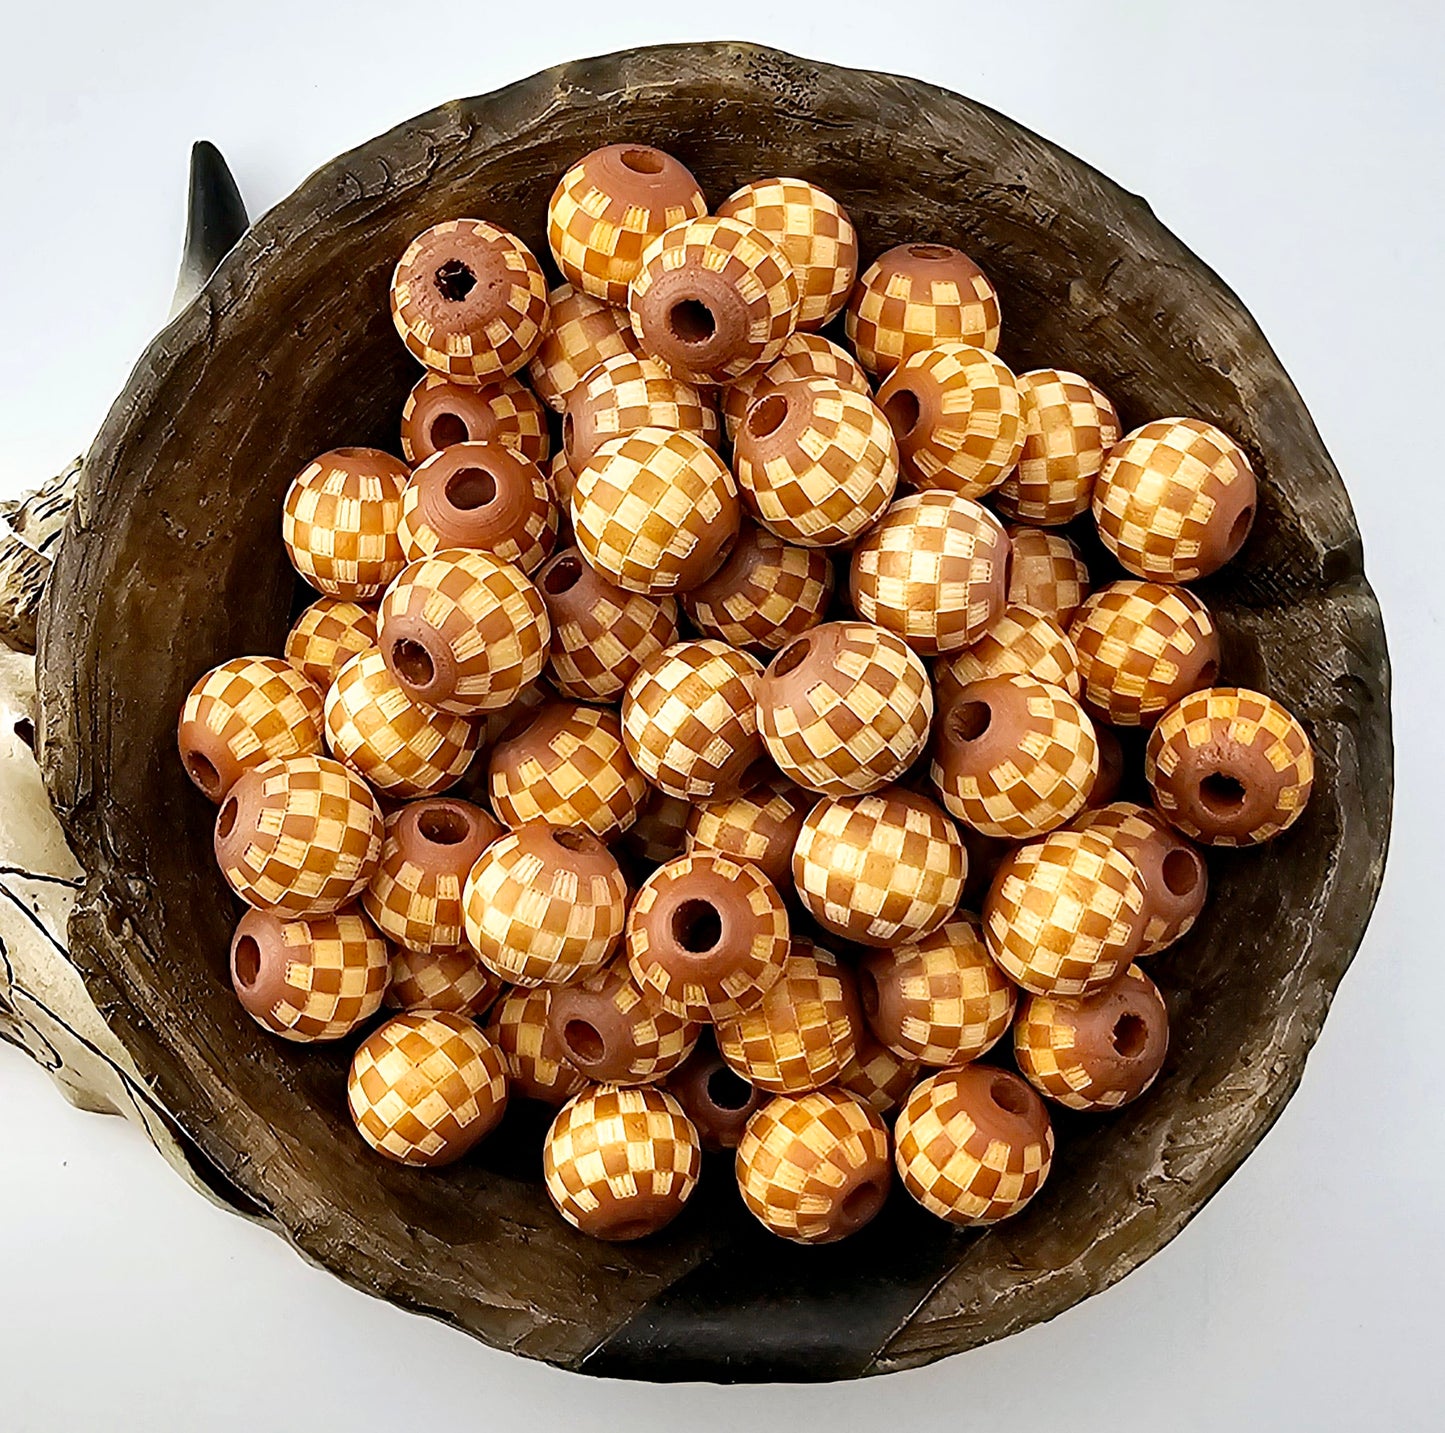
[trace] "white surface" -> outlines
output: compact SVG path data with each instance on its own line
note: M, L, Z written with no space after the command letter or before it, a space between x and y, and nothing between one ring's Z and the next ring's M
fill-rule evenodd
M196 1198L122 1122L74 1113L20 1054L0 1046L0 1425L9 1430L378 1429L405 1426L673 1429L1044 1428L1435 1429L1445 1197L1437 1061L1439 818L1445 799L1434 707L1441 699L1440 428L1442 23L1433 3L976 4L677 7L635 0L625 7L286 3L82 5L4 6L5 79L0 105L0 494L32 484L85 444L168 305L182 230L185 157L193 137L212 137L229 157L254 216L331 155L451 96L481 92L568 57L663 40L741 35L821 58L912 73L994 104L1149 197L1160 218L1223 274L1257 316L1304 395L1350 487L1392 639L1399 788L1390 875L1367 941L1340 994L1300 1092L1262 1147L1185 1233L1125 1283L1043 1328L917 1373L830 1389L643 1388L586 1381L499 1353L355 1293L303 1263L280 1242ZM889 14L918 16L890 33Z

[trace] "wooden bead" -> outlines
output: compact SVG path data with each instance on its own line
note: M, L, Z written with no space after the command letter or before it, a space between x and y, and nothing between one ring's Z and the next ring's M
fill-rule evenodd
M1012 675L1026 676L1045 684L1062 688L1077 699L1082 693L1078 656L1072 641L1053 619L1026 607L1010 604L979 634L969 648L941 657L932 667L937 710L943 710L952 704L961 688L987 678Z
M178 725L178 744L185 771L200 791L214 803L220 803L241 773L276 758L322 752L322 695L312 683L286 661L270 657L242 657L228 661L206 673L190 690L182 707Z
M914 651L928 656L964 648L976 641L1005 608L1010 543L999 521L977 503L949 492L922 492L899 498L855 548L850 567L850 592L857 615L900 635Z
M538 570L535 580L548 611L551 627L551 651L546 675L560 694L575 701L617 702L641 666L678 641L678 610L675 598L628 592L613 585L586 562L575 545L557 553Z
M378 596L403 568L405 560L397 533L403 493L410 476L405 466L389 454L370 448L339 448L323 454L304 467L288 488L283 505L282 536L291 563L305 581L327 595L363 602Z
M804 820L793 854L792 869L797 892L809 913L825 929L854 943L885 948L926 935L940 926L954 913L961 895L965 865L963 846L955 828L937 804L917 794L894 786L872 795L820 800Z
M791 854L804 818L817 799L780 773L773 773L761 784L739 795L701 801L689 807L686 847L687 852L714 851L755 866L780 890L787 890L791 881Z
M882 1210L892 1180L888 1132L879 1114L860 1098L835 1087L794 1096L777 1096L752 1116L737 1152L736 1172L744 1204L768 1231L792 1242L811 1245L834 1242L860 1230Z
M725 464L703 441L690 433L645 428L604 444L577 475L572 514L577 544L589 563L614 584L626 590L655 595L683 592L703 582L720 566L738 530L741 512L736 485Z
M348 1081L348 1101L353 1119L366 1142L380 1154L402 1165L433 1168L456 1162L497 1125L505 1111L509 1089L501 1052L470 1019L453 1013L418 1011L397 1015L363 1041L352 1061Z
M495 1006L486 1024L486 1032L504 1056L512 1094L558 1107L591 1087L591 1082L568 1062L550 1030L547 1017L554 988L540 987L531 989L510 989Z
M420 464L405 492L398 534L409 563L449 548L478 549L531 575L550 554L558 539L558 515L539 467L504 444L471 442L452 445Z
M377 645L376 610L344 599L323 596L303 611L289 632L283 649L286 660L323 694L330 688L341 668L351 658Z
M1233 557L1244 544L1253 523L1257 498L1255 476L1242 447L1215 426L1197 419L1175 418L1153 421L1127 435L1110 450L1095 485L1091 504L1101 539L1120 563L1135 576L1170 583L1186 582L1209 575Z
M1007 604L1026 606L1042 613L1067 631L1081 605L1090 592L1089 570L1076 546L1062 534L1029 527L1010 527L1011 565Z
M614 856L590 833L535 822L500 837L481 854L466 880L464 892L465 938L489 969L508 982L525 986L562 983L581 978L609 961L621 942L627 905L627 886Z
M1045 1182L1051 1165L1054 1137L1047 1110L1033 1089L1017 1075L981 1064L940 1071L921 1082L906 1102L895 1127L895 1163L905 1188L925 1209L954 1224L968 1226L992 1224L1020 1212Z
M423 954L399 946L392 951L390 962L390 979L385 1004L396 1009L442 1011L480 1019L500 996L505 987L503 982L483 965L468 948Z
M1014 1017L1015 990L989 956L978 917L961 913L927 936L889 951L874 951L867 956L858 970L860 997L869 1028L896 1056L931 1066L963 1065L987 1052L1007 1033Z
M535 395L515 378L502 378L479 387L452 381L439 374L428 372L412 388L404 405L401 423L401 450L408 464L416 466L448 447L461 442L499 443L516 450L527 460L540 465L549 459L551 442L544 408Z
M1088 993L1116 979L1139 951L1146 922L1144 886L1138 865L1105 833L1090 831L1062 831L1020 847L1002 862L984 904L983 923L989 953L1008 977L1030 993L1072 997Z
M325 735L331 754L348 765L380 793L399 800L439 794L455 785L470 766L480 742L480 726L471 718L430 708L414 700L395 678L377 647L352 658L342 669L325 700Z
M787 340L779 357L765 369L728 385L721 393L722 413L728 442L735 442L738 430L752 404L787 382L821 378L829 379L862 395L871 397L872 392L867 376L853 357L839 345L815 333L797 332Z
M356 907L308 919L292 919L257 910L247 911L236 928L230 952L231 980L243 1007L264 1029L294 1042L334 1041L352 1032L378 1011L388 984L388 945Z
M947 490L968 498L979 498L998 486L1019 460L1025 437L1022 396L1013 373L991 351L965 343L945 341L910 354L886 379L876 397L898 441L904 477L919 488Z
M858 257L857 235L845 209L827 193L803 179L780 177L753 182L735 191L716 210L718 217L734 219L763 231L782 249L794 271L800 291L797 327L808 330L821 329L843 310L857 275Z
M379 609L380 646L388 666L398 683L415 701L445 711L471 716L506 707L543 671L549 654L550 625L540 593L520 569L483 551L447 547L407 565L388 590Z
M752 404L736 436L735 469L744 504L763 525L786 541L809 547L833 547L848 544L865 532L886 510L898 482L898 450L887 421L871 399L833 380L818 378L781 384Z
M614 306L626 306L629 284L641 265L644 249L667 228L707 214L707 205L694 177L678 160L660 150L644 145L610 145L590 153L569 168L558 184L548 207L548 240L554 258L565 279L575 287Z
M552 460L545 474L549 494L557 508L559 517L559 546L572 542L572 530L571 513L576 481L575 476L570 466L565 450L559 450Z
M865 1024L855 1031L855 1055L842 1069L836 1082L838 1086L860 1098L881 1116L887 1119L898 1110L922 1074L923 1067L916 1062L902 1059L874 1036Z
M552 410L562 413L571 390L601 362L638 351L627 311L564 283L553 289L548 297L549 320L547 331L528 368L536 394Z
M684 856L662 866L643 883L627 917L626 946L631 973L669 1012L692 1020L713 1022L731 1017L757 1004L780 978L789 952L789 919L780 893L757 869L712 852Z
M689 801L669 795L655 788L650 791L641 808L636 822L621 836L618 846L623 853L646 868L643 874L651 874L651 869L685 854L687 826L693 807Z
M710 398L651 358L630 354L607 360L588 372L568 397L563 420L563 445L572 473L579 473L605 443L645 428L689 432L715 450L720 443L720 420Z
M1272 698L1248 689L1221 687L1191 693L1167 711L1152 733L1146 751L1146 774L1156 807L1171 824L1190 837L1210 845L1229 847L1255 845L1277 836L1296 822L1307 804L1313 784L1314 762L1310 739L1296 718Z
M696 1186L701 1167L701 1149L697 1131L672 1095L654 1087L626 1088L607 1085L575 1097L562 1108L547 1133L543 1151L544 1177L548 1194L563 1219L584 1233L603 1240L627 1242L655 1233L677 1216Z
M509 828L540 820L564 827L580 826L606 842L634 825L649 785L633 763L623 740L620 716L614 711L565 702L548 702L533 718L496 743L488 759L488 785L492 809Z
M714 1152L736 1149L750 1116L770 1097L735 1074L724 1060L704 1027L704 1033L693 1053L667 1080L667 1089L678 1101L698 1131L702 1149Z
M1152 1085L1162 1067L1168 1048L1168 1013L1158 988L1133 964L1124 975L1101 990L1077 1000L1025 995L1014 1032L1014 1050L1019 1069L1039 1093L1069 1108L1082 1111L1109 1111L1138 1098Z
M933 714L933 694L922 661L897 635L865 622L835 622L821 625L783 649L764 673L757 686L759 731L770 756L785 775L806 789L835 797L875 790L897 779L924 750Z
M912 353L934 347L941 340L953 340L994 352L998 346L1001 322L998 292L977 265L957 248L939 244L905 244L886 251L863 273L851 296L845 314L845 333L861 365L872 375L885 377Z
M764 754L757 726L757 689L762 667L756 658L714 639L676 643L642 665L627 687L622 706L623 740L637 768L648 781L668 794L689 799L734 795L759 773Z
M526 685L514 700L505 707L486 713L478 719L482 735L477 756L454 794L479 803L489 803L491 798L487 777L487 766L491 753L502 739L520 732L554 696L552 692L540 679Z
M547 322L547 285L536 258L519 238L503 228L479 219L453 219L431 227L412 241L400 259L392 279L390 297L393 321L407 349L427 368L460 383L480 386L523 369L541 342Z
M930 776L949 812L985 835L1020 840L1034 838L1063 825L1083 807L1098 773L1098 750L1093 724L1077 701L1064 690L1020 675L990 677L962 688L937 723Z
M1084 705L1101 720L1119 726L1150 726L1185 694L1214 684L1219 672L1220 646L1217 631L1205 604L1188 589L1130 579L1111 583L1086 598L1069 629L1079 660Z
M384 830L381 809L367 784L343 764L327 756L303 755L269 761L242 774L230 789L218 813L214 837L215 856L228 885L247 905L293 917L329 915L353 901L368 883L380 858Z
M484 849L503 834L503 828L488 812L468 802L448 797L411 802L387 817L380 862L360 900L368 916L389 939L412 952L437 955L460 950L464 945L463 888L468 873Z
M708 579L682 596L683 605L691 621L705 634L736 646L776 650L823 620L833 595L835 583L832 563L825 551L791 545L746 519L724 564Z
M1110 448L1118 441L1122 431L1117 412L1107 396L1082 376L1065 370L1039 369L1018 375L1017 382L1023 405L1024 439L1016 467L995 490L995 501L1000 511L1018 521L1048 527L1064 524L1088 510L1096 479Z

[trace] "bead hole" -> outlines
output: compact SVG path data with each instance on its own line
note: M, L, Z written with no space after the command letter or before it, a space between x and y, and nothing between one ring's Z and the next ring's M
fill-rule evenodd
M716 331L716 320L711 310L701 301L694 299L685 299L674 305L669 313L668 324L674 338L687 345L701 344L711 339Z
M880 1007L880 995L876 977L870 969L863 967L858 970L857 976L859 995L865 1017L871 1021L877 1017Z
M1162 864L1162 875L1166 889L1173 895L1182 897L1195 890L1199 877L1199 857L1193 853L1179 848L1169 852Z
M942 261L952 258L955 251L948 246L924 244L910 245L908 252L912 257L928 261Z
M448 502L457 510L468 511L488 505L496 500L497 486L493 475L481 469L473 467L464 467L459 469L447 479L444 490Z
M399 639L392 646L392 659L395 671L402 680L416 687L426 687L434 680L435 670L432 658L422 645L409 639Z
M571 829L560 829L552 831L551 838L554 843L570 851L577 852L588 850L591 843L589 837L582 832Z
M1227 547L1232 555L1243 544L1250 530L1254 518L1255 510L1254 505L1250 504L1243 509L1235 519L1230 529L1227 541Z
M1143 1052L1147 1037L1145 1021L1138 1014L1126 1013L1118 1018L1113 1027L1111 1034L1111 1042L1117 1053L1126 1058L1134 1058Z
M749 409L745 424L750 435L757 439L765 438L777 431L786 418L788 411L788 400L784 395L774 393L759 400Z
M620 157L623 166L634 173L646 175L655 175L661 173L664 167L662 155L656 150L644 148L631 148L623 151Z
M721 940L722 926L720 913L708 900L693 898L682 902L672 914L671 929L673 938L683 950L698 954L713 950Z
M1202 803L1210 812L1222 816L1236 812L1243 806L1246 795L1245 787L1238 779L1223 772L1215 772L1204 777L1199 786L1199 796Z
M186 769L195 781L206 794L215 797L220 796L221 777L215 765L202 753L193 751L187 754L185 760Z
M465 299L478 282L475 273L466 263L459 259L451 259L442 264L436 271L434 277L435 286L444 298L451 302L459 302Z
M462 417L454 413L444 413L437 416L432 422L428 431L431 444L437 451L469 440L470 430Z
M947 721L949 734L955 741L970 742L977 740L987 732L991 724L992 714L989 704L983 701L973 700L956 704L950 711Z
M785 676L794 671L806 660L811 650L810 643L807 639L802 639L789 646L775 661L772 671L774 676Z
M1218 661L1212 658L1199 670L1198 679L1204 686L1212 686L1216 681L1218 674Z
M1022 1117L1028 1113L1028 1103L1022 1090L1011 1080L1003 1076L994 1079L990 1087L990 1096L993 1102L998 1108L1011 1115Z
M918 426L921 416L921 404L916 394L909 389L901 388L889 396L884 406L885 416L899 439L907 439Z
M605 1054L605 1042L600 1032L590 1023L581 1019L572 1019L565 1023L562 1034L563 1042L569 1054L577 1061L587 1064L598 1062Z
M714 1106L721 1110L736 1111L745 1108L752 1096L752 1086L726 1065L720 1065L708 1077L706 1084L707 1096Z
M218 818L217 830L220 837L224 839L230 836L236 824L238 813L238 801L233 797L224 804Z
M841 1207L841 1213L846 1221L861 1223L870 1220L877 1212L883 1201L884 1191L881 1185L872 1179L853 1187L844 1197Z
M576 586L582 577L582 562L577 556L567 555L556 561L547 572L543 580L543 588L549 595L561 595Z
M237 942L233 956L233 970L237 983L248 989L254 986L260 975L261 961L261 953L259 945L255 938L248 935L243 937Z
M446 807L427 810L419 817L417 829L424 840L437 845L455 845L465 841L470 831L470 824L460 811Z

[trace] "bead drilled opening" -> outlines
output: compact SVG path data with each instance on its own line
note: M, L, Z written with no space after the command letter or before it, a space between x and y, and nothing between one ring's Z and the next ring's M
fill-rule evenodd
M605 1041L594 1025L582 1019L572 1019L565 1023L562 1033L563 1042L569 1053L575 1060L586 1063L593 1063L601 1059L605 1052Z
M444 807L427 810L418 819L417 829L423 839L435 845L455 845L464 841L470 833L470 824L462 812Z
M418 687L428 686L435 679L435 668L431 656L422 645L409 639L399 639L393 644L391 656L396 673L404 681Z
M497 495L497 486L494 475L476 467L464 467L459 469L448 478L444 487L446 498L452 507L464 511L474 510L495 502Z
M884 405L884 413L897 438L904 439L909 437L917 427L921 418L921 404L916 394L909 389L901 388L890 396Z
M789 400L781 394L770 394L761 399L752 406L746 418L746 427L751 436L758 439L766 438L777 431L787 417Z
M722 926L720 913L708 900L693 898L682 902L673 913L671 924L672 937L681 949L696 954L712 951L722 939Z
M236 824L238 813L238 801L233 797L224 804L218 818L217 831L222 839L229 837Z
M860 967L857 972L858 992L865 1016L871 1021L878 1016L880 1005L880 995L876 977L873 972L865 967Z
M451 259L442 264L434 273L434 282L437 289L445 299L451 302L459 302L465 299L476 285L477 278L474 272L466 263L459 259Z
M470 431L467 424L460 415L453 413L444 413L437 416L430 425L428 433L432 445L438 450L460 443L469 441Z
M721 1064L708 1076L705 1087L708 1098L714 1106L721 1110L736 1111L745 1108L752 1098L753 1087L725 1064Z
M1224 772L1214 772L1204 777L1199 784L1199 798L1204 807L1213 814L1223 816L1236 812L1243 806L1246 796L1245 787L1238 779Z
M634 148L623 151L619 160L625 168L635 173L647 175L655 175L661 173L664 167L663 158L657 150L644 148Z
M1111 1032L1111 1042L1116 1052L1126 1058L1133 1058L1142 1053L1147 1040L1147 1028L1145 1022L1138 1014L1126 1013L1118 1018Z
M214 796L220 795L221 778L218 770L208 757L199 752L191 751L185 755L185 765L188 772L205 793Z
M259 945L255 938L248 935L240 938L236 945L233 957L233 969L237 983L248 989L254 986L259 978L261 966L261 953Z
M1195 890L1199 877L1199 858L1192 853L1178 848L1167 854L1162 864L1162 877L1166 889L1175 896L1184 896Z
M545 574L542 585L545 592L551 595L561 595L576 586L582 577L582 562L577 556L569 555L559 559Z
M576 852L588 849L591 843L588 836L582 832L571 829L559 829L553 831L551 837L554 843L568 850Z
M772 670L773 676L785 676L794 671L807 659L811 649L810 642L805 638L792 644L775 661Z
M877 1181L869 1180L855 1186L844 1196L840 1209L844 1219L853 1222L865 1222L874 1216L883 1203L884 1189Z
M673 337L680 342L689 345L705 343L716 334L716 320L711 310L700 300L686 299L680 301L671 308L668 317L668 326Z
M1012 1081L1003 1076L994 1080L990 1086L990 1097L995 1106L1006 1113L1022 1117L1028 1113L1028 1103L1022 1090Z
M987 702L974 700L960 703L952 708L947 719L948 732L953 739L962 742L972 742L983 736L991 726L992 716L991 708Z
M1227 540L1227 546L1231 555L1243 544L1250 530L1253 521L1255 509L1252 503L1241 511L1235 519L1230 529Z
M908 252L912 257L929 261L942 261L952 258L954 251L947 246L922 244L910 245Z

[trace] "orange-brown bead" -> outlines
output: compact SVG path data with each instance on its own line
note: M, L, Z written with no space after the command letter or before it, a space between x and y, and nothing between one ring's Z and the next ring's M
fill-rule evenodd
M1036 528L1015 526L1008 529L1011 545L1010 579L1007 600L1010 605L1022 605L1042 613L1067 631L1081 605L1091 590L1089 570L1076 546L1062 534Z
M535 395L515 378L502 378L480 387L452 381L440 374L427 372L411 390L403 408L400 435L402 453L408 464L417 466L445 448L463 442L494 442L513 448L529 461L540 465L549 459L551 442L544 408Z
M787 340L779 357L764 370L728 385L721 393L722 414L728 440L735 443L739 428L752 405L784 383L819 378L831 380L862 395L872 397L867 376L854 358L841 346L815 333L798 332Z
M493 1008L485 1026L486 1033L503 1054L512 1094L557 1107L591 1087L591 1082L566 1060L565 1053L552 1035L547 1016L554 987L508 990Z
M750 1117L769 1097L736 1074L722 1058L710 1033L705 1031L693 1053L667 1080L667 1089L678 1101L697 1129L703 1149L715 1152L736 1149Z
M805 816L817 800L815 794L807 792L779 773L773 773L761 784L739 795L696 802L688 808L686 847L687 852L713 851L756 866L780 891L790 888L792 851Z
M481 1019L502 993L505 984L483 965L468 948L425 954L398 946L391 952L390 976L385 1005L395 1009L441 1011Z
M630 353L606 360L587 373L568 397L563 418L563 449L572 472L578 474L605 443L645 428L689 432L715 450L720 443L720 421L710 396L672 374L661 364L645 356Z
M353 657L377 645L378 636L375 610L345 599L323 596L303 611L289 632L283 648L285 659L323 694L329 689L342 667Z
M941 657L932 667L937 710L942 711L951 705L963 687L988 678L1020 674L1050 686L1061 687L1077 700L1081 691L1078 655L1071 640L1053 619L1026 607L1010 605L964 650Z
M600 363L619 356L638 352L627 312L565 282L552 290L548 297L549 320L546 334L528 366L536 395L551 409L561 413L572 390Z
M922 1074L923 1068L919 1063L901 1058L876 1038L864 1023L855 1030L855 1053L853 1059L845 1064L836 1081L837 1085L860 1098L881 1116L888 1118L898 1110Z

